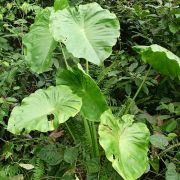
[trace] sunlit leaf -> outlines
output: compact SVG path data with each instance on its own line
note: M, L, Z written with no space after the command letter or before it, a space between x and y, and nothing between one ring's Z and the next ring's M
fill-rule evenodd
M146 63L150 64L154 69L161 73L165 75L171 76L178 77L180 78L180 58L174 54L170 51L158 45L154 44L150 46L134 46L134 48L141 56L142 60Z
M149 138L150 134L148 129L144 123L133 123L133 115L124 115L121 119L115 118L108 109L101 117L101 122L99 128L99 134L100 138L99 141L105 152L107 159L112 162L113 168L126 180L134 180L140 177L146 170L148 163L148 157L147 157Z
M49 30L49 18L52 10L49 8L47 8L43 10L36 16L35 21L35 23L31 26L30 31L30 32L26 34L23 38L23 43L25 46L25 58L30 66L30 67L34 72L41 73L46 71L51 67L52 63L52 54L57 44L54 40Z
M26 133L27 133L33 130L37 130L42 132L46 132L52 130L53 130L58 127L59 124L64 122L66 121L71 117L75 116L79 111L81 107L82 101L81 103L81 98L74 94L72 92L69 87L65 86L58 86L56 87L49 87L48 89L44 90L40 89L35 92L28 97L24 98L20 106L15 107L12 112L8 123L8 130L13 133L16 134L20 134L23 129L24 129Z
M79 58L83 58L95 64L100 65L108 57L109 57L112 51L112 46L114 46L116 42L120 32L120 28L118 20L115 14L111 13L107 10L103 9L96 3L89 3L91 4L81 5L75 9L75 7L63 9L52 14L50 18L50 25L53 36L55 40L63 42L65 44L68 51L74 55L72 56Z
M28 164L20 163L19 166L27 170L30 170L34 168L35 167L31 164Z
M57 10L61 10L67 7L68 5L69 7L68 0L55 0L54 4L54 8L57 12Z

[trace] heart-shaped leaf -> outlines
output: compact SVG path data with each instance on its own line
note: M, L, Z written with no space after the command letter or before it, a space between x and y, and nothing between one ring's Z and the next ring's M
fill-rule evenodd
M54 49L56 48L57 42L55 42L50 32L49 27L49 18L52 10L49 8L47 8L43 10L36 16L35 21L35 23L31 26L30 31L30 32L26 34L23 38L23 43L25 46L25 58L30 66L30 67L34 72L41 73L47 71L50 67L52 63L52 54Z
M60 123L63 123L71 117L75 116L80 110L81 108L82 103L81 98L74 94L72 92L69 87L65 86L60 86L54 87L52 86L45 90L40 89L35 92L28 97L24 98L21 105L14 108L11 114L8 124L8 130L13 133L16 134L20 134L20 133L24 128L26 133L28 133L33 130L37 130L43 132L45 132L56 129Z
M144 123L133 123L133 115L124 115L121 119L115 118L112 114L110 110L107 110L101 117L101 122L99 128L99 134L100 138L99 141L101 145L105 151L107 159L112 162L112 165L117 172L126 180L134 180L141 176L145 171L147 167L148 163L148 157L147 157L149 138L150 134L148 129Z
M75 7L63 9L52 14L50 18L50 27L55 40L63 42L65 44L68 51L74 55L72 56L79 58L83 58L99 66L107 57L109 57L112 51L112 46L115 45L120 33L120 28L118 20L116 16L112 13L107 10L103 9L96 3L89 3L91 4L81 5L75 9Z
M102 114L102 113L108 109L106 102L99 88L93 79L88 75L84 73L84 72L77 68L73 68L75 69L69 70L60 71L57 75L56 81L57 85L66 85L70 87L74 93L75 93L82 98L82 103L81 114L86 118L91 121L99 121Z
M177 77L180 79L180 58L174 54L170 51L158 45L154 44L150 46L136 46L132 47L141 55L142 60L146 63L150 64L154 69L161 73L165 75Z

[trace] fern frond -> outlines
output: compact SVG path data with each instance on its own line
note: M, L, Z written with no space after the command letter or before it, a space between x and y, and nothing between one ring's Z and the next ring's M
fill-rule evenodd
M45 172L44 168L44 164L43 161L38 158L37 158L35 167L33 171L33 179L36 180L40 180L43 175L44 175L44 170Z
M14 165L9 165L1 166L0 169L0 176L7 177L11 177L17 175L20 171L20 169L18 165L16 164L12 164Z

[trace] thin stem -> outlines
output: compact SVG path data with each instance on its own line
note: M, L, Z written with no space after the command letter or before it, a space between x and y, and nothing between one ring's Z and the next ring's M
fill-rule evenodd
M97 139L97 135L96 128L94 122L89 122L89 123L87 122L88 127L88 129L89 127L88 132L90 132L90 137L88 138L92 139L89 141L91 141L93 156L95 157L99 157L99 149ZM86 72L88 75L89 71L89 65L87 59L86 61ZM88 120L84 120L86 121Z
M68 125L66 121L65 124L72 138L74 142L76 141L75 137Z
M89 65L87 59L86 62L86 73L89 74Z
M151 65L146 73L146 75L145 75L143 80L139 87L134 96L131 100L129 104L126 109L125 113L123 114L127 114L129 111L132 105L135 101L135 100L142 88L144 83L145 83L146 80L151 69Z
M90 144L92 156L94 156L95 155L94 150L94 145L92 135L93 135L92 132L92 126L88 120L84 118L84 125L87 139L89 146ZM87 59L86 62L86 73L89 74L89 65Z
M180 143L178 143L176 144L171 146L160 153L159 152L158 156L163 156L164 154L177 147L180 146Z
M60 44L61 50L63 55L64 61L67 69L70 69L68 64L66 56L61 43Z
M6 143L7 141L1 138L0 139L0 140Z
M116 56L113 63L109 66L105 68L104 64L101 66L103 67L102 71L98 77L97 80L97 84L101 84L100 83L105 77L109 72L110 71L111 71L113 67L117 66L119 63L120 62L116 61L119 56L117 54Z
M60 44L61 50L63 55L64 61L67 69L71 69L70 68L67 61L63 48L61 42ZM71 136L75 143L76 140L75 137L73 133L69 127L66 121L65 124Z

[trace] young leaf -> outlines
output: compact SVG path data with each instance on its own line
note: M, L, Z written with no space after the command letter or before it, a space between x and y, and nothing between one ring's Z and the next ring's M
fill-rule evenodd
M167 121L161 126L161 130L162 129L167 132L169 133L174 131L178 125L178 123L175 119L171 119Z
M38 156L40 159L53 166L58 164L63 160L64 150L56 147L56 145L52 144L48 144L50 145L45 145L40 151L38 154Z
M109 57L112 51L112 46L115 45L120 33L120 28L118 20L116 16L112 13L107 10L103 9L96 3L89 3L91 4L81 5L77 8L68 8L61 10L63 11L58 11L52 14L50 18L50 26L53 36L55 40L63 42L65 44L68 51L74 55L72 56L79 58L83 58L99 66L107 57Z
M55 0L54 5L54 7L55 11L60 10L62 10L69 6L68 1L69 0Z
M100 172L101 166L98 158L93 158L89 160L86 162L87 170L87 171L90 175L90 173L96 173Z
M168 137L165 136L161 134L155 134L151 136L150 139L151 144L152 144L156 147L160 149L165 149L166 147L169 143L168 142Z
M91 121L99 121L102 114L102 113L108 109L106 102L99 88L93 79L88 75L84 73L84 72L77 68L73 68L75 69L69 70L60 71L57 75L56 81L57 85L66 85L70 87L74 93L75 93L80 97L82 98L82 102L81 113L84 117Z
M180 176L177 172L176 169L176 167L174 163L171 163L167 164L167 170L165 176L166 174L166 180L179 180Z
M123 119L118 119L113 116L110 110L107 110L101 117L101 122L99 128L99 134L100 138L99 141L101 145L105 151L107 159L112 162L113 168L126 180L133 180L139 178L146 170L148 163L148 157L147 157L149 138L150 134L148 129L144 123L133 123L133 115L126 115L121 118Z
M154 44L150 46L134 46L133 48L140 54L142 59L145 63L149 63L154 69L161 73L165 75L177 77L180 79L180 58L171 52L164 48L158 45Z
M160 167L159 158L157 157L152 157L149 161L150 164L157 173L159 172L159 165Z
M23 38L23 43L25 46L25 58L30 66L31 70L35 72L40 73L44 72L48 70L52 64L52 54L54 49L56 48L57 42L55 42L49 30L49 18L52 10L51 8L47 8L43 10L36 16L35 21L35 23L31 26L30 31L30 32L26 34Z
M65 86L58 86L56 87L49 87L48 89L44 90L40 89L35 92L28 97L24 98L21 105L14 108L11 114L8 124L8 130L13 133L16 134L20 134L23 129L25 129L25 132L28 133L33 130L37 130L43 132L45 132L56 129L60 123L64 123L66 121L71 117L75 116L80 110L82 104L81 99L81 98L74 94L72 92L69 87Z
M76 162L75 161L77 160L78 155L78 151L77 147L67 147L64 153L64 161L65 161L72 164Z

